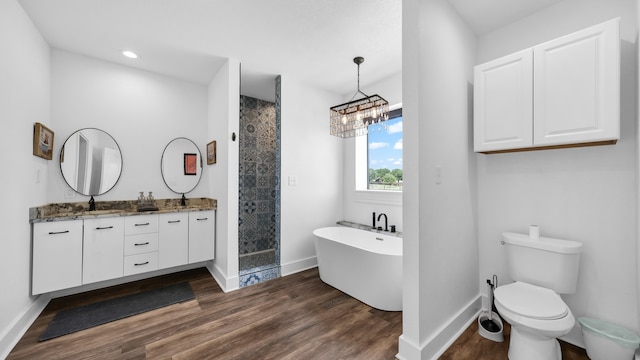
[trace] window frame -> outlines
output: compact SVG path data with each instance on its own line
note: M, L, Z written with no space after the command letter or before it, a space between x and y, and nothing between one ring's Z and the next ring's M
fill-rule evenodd
M394 194L399 194L400 198L404 190L385 190L369 189L369 135L366 136L356 137L355 142L355 191L356 197L365 202L372 202L371 194L388 194L386 195L378 195L390 200L384 200L384 204L389 202L396 203ZM389 112L389 120L400 117L402 117L402 104L397 104L399 105L392 106Z

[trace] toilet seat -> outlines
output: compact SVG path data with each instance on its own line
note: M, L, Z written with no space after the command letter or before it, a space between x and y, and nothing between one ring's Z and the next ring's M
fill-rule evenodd
M502 307L506 309L510 312L526 318L540 320L550 320L559 319L565 317L569 311L567 306L563 301L558 294L549 289L522 282L515 282L508 285L498 287L495 291L495 301L500 303Z
M568 307L557 294L550 290L526 283L516 282L511 284L498 287L494 293L495 304L499 314L502 318L514 327L518 327L523 331L540 336L544 336L550 338L555 338L568 334L575 324L575 318ZM522 305L517 302L520 297L510 293L519 291L523 288L525 288L521 294L527 294L528 299L522 301L527 305ZM521 315L519 312L534 314L533 316ZM548 292L543 290L547 290L556 296L551 296ZM537 317L545 317L543 316L552 317L546 319ZM539 288L534 291L530 287ZM507 302L506 306L503 302ZM512 308L516 308L515 312Z

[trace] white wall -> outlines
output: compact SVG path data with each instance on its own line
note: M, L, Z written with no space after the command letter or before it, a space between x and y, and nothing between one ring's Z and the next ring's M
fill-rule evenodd
M637 140L636 142L636 159L635 163L636 177L636 182L635 186L636 190L636 212L635 216L636 226L636 263L637 261L636 270L636 274L640 274L640 261L637 260L640 258L640 234L640 211L638 211L638 206L640 203L640 154L640 147ZM636 41L636 62L635 66L636 72L636 89L638 89L638 84L640 84L640 47ZM640 117L640 91L636 91L636 101L635 105L636 113L636 125ZM640 0L635 0L636 12L636 23L640 25ZM640 280L640 276L637 277L637 295L639 299L636 303L640 314ZM640 127L636 126L636 139L640 139ZM640 316L638 318L638 328L640 328Z
M618 145L491 155L478 155L478 194L480 262L479 282L484 293L485 279L497 274L502 285L510 281L506 269L504 249L499 243L503 231L526 232L529 224L539 224L542 236L571 239L584 243L577 293L563 297L575 315L596 317L634 329L638 328L636 249L637 194L636 173L637 122L636 109L636 46L637 24L634 0L566 0L478 39L478 63L487 61L616 17L621 16L621 138ZM581 345L581 334L577 328L565 340Z
M343 139L344 147L344 166L343 170L344 178L343 184L344 188L344 219L340 219L367 225L372 224L372 211L377 214L384 213L388 216L389 225L396 225L397 231L402 231L402 193L386 191L357 191L355 186L356 182L356 140L366 141L366 137L361 137L365 139L349 138ZM360 89L368 95L378 94L387 100L391 106L402 103L402 72ZM344 102L349 101L354 93L350 93L348 97L343 98Z
M339 97L311 87L283 74L281 78L281 227L281 271L284 276L316 265L315 251L312 231L319 227L335 225L335 222L343 218L342 205L343 146L342 139L330 135L328 109L340 101ZM288 185L288 177L296 177L298 183L294 186Z
M239 258L238 249L238 199L239 147L238 139L232 141L232 133L239 134L240 100L239 88L240 65L237 60L229 59L214 77L211 82L208 89L208 139L217 141L217 164L206 166L205 172L209 174L208 190L212 198L217 199L218 208L216 223L216 244L213 274L225 292L239 288L238 267Z
M3 235L0 245L0 285L2 292L0 311L0 358L4 358L21 335L20 330L32 320L27 317L37 315L36 299L30 296L30 269L31 247L28 208L45 204L49 161L32 155L33 127L35 122L40 122L55 131L56 127L50 116L50 52L48 46L16 0L0 1L0 46L2 50L0 61L0 115L2 126L0 133L0 181L3 199L0 214Z
M476 159L471 142L472 116L472 69L475 57L475 36L446 0L419 1L403 1L403 103L404 125L404 188L403 205L404 227L404 257L403 332L399 342L399 359L435 359L448 345L458 332L464 330L480 308L478 285L478 248L475 219L476 193L475 188ZM436 183L436 167L442 167L442 183Z
M68 196L68 187L61 175L58 158L64 140L76 130L89 127L99 128L111 134L118 143L123 154L123 173L118 183L109 193L97 197L95 201L134 200L140 191L152 191L157 199L180 196L171 192L162 181L160 163L164 147L177 136L192 139L204 155L206 142L218 140L218 164L205 167L200 185L187 197L212 197L218 199L216 260L211 271L222 275L225 291L237 287L238 258L237 249L237 143L230 142L231 132L238 132L239 108L239 62L231 59L212 81L208 87L56 49L51 51L16 1L3 1L0 6L0 42L8 52L0 60L0 98L8 103L0 108L5 128L0 134L5 157L0 158L5 169L13 169L2 173L6 201L2 211L7 236L0 252L2 273L13 275L3 277L4 294L0 316L0 355L8 351L21 334L15 333L33 321L24 314L47 301L38 302L30 297L30 233L28 219L28 208L55 202L85 202L89 198L81 195ZM281 256L282 273L286 275L316 265L312 230L322 226L329 226L343 218L343 141L328 133L328 108L342 100L339 96L310 87L285 75L282 79L282 203ZM47 161L30 155L34 121L42 122L55 132L54 161ZM288 186L288 175L297 177L297 186ZM26 314L36 316L41 307Z
M51 56L52 107L51 112L55 133L54 160L49 165L50 180L48 202L77 202L88 201L89 197L77 195L73 198L65 198L66 191L69 187L61 176L58 159L60 150L67 137L80 128L94 127L104 130L114 138L120 147L123 158L122 174L116 186L104 195L96 197L96 201L135 200L140 191L152 191L156 199L181 197L166 186L162 178L160 166L162 154L166 145L176 137L190 138L204 155L207 141L207 87L161 75L54 49ZM208 173L203 171L203 176L197 187L187 197L208 197Z

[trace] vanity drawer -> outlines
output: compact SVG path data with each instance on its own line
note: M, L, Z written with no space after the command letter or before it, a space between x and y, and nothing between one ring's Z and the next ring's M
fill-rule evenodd
M126 255L130 255L158 251L158 233L149 233L147 234L133 235L125 236L124 253Z
M158 252L150 252L146 253L125 256L124 261L124 276L135 274L156 270L158 269Z
M125 235L132 235L150 233L158 233L158 214L153 214L151 215L143 215L129 216L125 217Z

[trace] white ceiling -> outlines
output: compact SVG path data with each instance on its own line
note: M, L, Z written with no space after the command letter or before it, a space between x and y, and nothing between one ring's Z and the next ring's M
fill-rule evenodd
M361 66L361 87L401 72L401 0L140 0L18 0L46 40L52 47L164 74L206 85L229 57L242 63L242 94L273 100L273 78L283 73L326 90L347 96L356 91L356 66L351 60L356 56L363 56L365 61ZM449 0L477 34L482 34L561 0ZM141 58L134 60L125 58L119 53L123 48L138 52Z
M516 21L542 9L564 0L448 0L456 9L461 16L474 31L478 35L482 35L490 32L498 28Z

